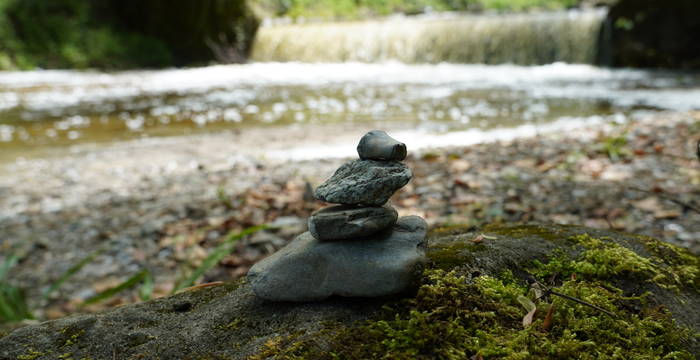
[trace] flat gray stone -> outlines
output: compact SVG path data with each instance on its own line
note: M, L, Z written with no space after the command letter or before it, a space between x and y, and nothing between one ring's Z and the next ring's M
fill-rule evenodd
M391 232L383 232L360 241L318 241L309 232L305 232L279 251L257 263L250 269L247 278L257 296L268 301L319 301L334 295L349 297L376 297L400 293L408 289L414 284L420 267L426 258L423 244L427 229L427 224L422 218L415 216L401 217L394 226Z
M399 161L404 160L407 154L406 145L392 138L385 132L381 130L372 130L362 137L357 147L358 154L361 159L381 160L390 161Z
M349 205L338 205L322 209L312 214L308 221L308 227L309 231L313 237L319 240L339 240L359 238L371 235L386 229L394 225L398 218L398 213L393 207L386 205L382 207L357 207Z
M404 163L393 161L355 160L344 164L327 180L316 189L315 194L317 199L331 203L351 205L381 206L386 203L395 191L406 185L413 175L410 170Z

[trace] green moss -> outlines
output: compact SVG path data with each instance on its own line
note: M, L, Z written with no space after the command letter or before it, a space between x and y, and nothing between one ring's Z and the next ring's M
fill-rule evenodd
M693 359L692 355L683 349L683 343L690 335L688 330L677 328L667 312L659 309L648 309L638 314L627 312L625 305L639 298L625 298L621 291L608 284L604 287L589 282L570 280L557 287L557 291L593 303L614 313L615 317L604 315L589 307L568 300L547 299L556 306L551 329L543 331L544 310L529 327L523 327L522 319L526 312L518 303L517 297L526 295L527 289L513 281L512 275L505 273L502 279L482 275L472 281L454 271L448 272L438 269L428 269L416 298L396 303L377 319L350 327L326 327L323 334L272 338L254 359L273 357L277 359L355 359L359 358L394 359L463 359L479 354L484 358L525 359L597 359L601 358L634 359ZM540 300L539 307L546 307L550 304Z
M221 325L214 328L217 330L234 331L240 328L244 323L245 322L241 319L234 319L234 320L228 323L229 324Z
M484 233L499 235L514 238L519 238L523 239L535 237L550 241L555 241L567 238L562 233L556 230L556 228L549 226L534 224L528 224L507 226L499 224L492 225L484 226Z
M485 250L485 246L481 244L471 244L463 242L459 242L454 244L446 246L429 248L427 252L428 257L436 268L445 269L452 269L463 264L471 262L474 258L473 253Z
M668 248L663 244L647 244L650 253L663 257L669 250L675 254L670 261L644 257L605 238L595 238L588 235L569 236L537 225L485 228L485 233L511 237L536 237L575 243L581 245L581 251L572 253L556 252L547 261L537 262L528 272L541 279L550 279L555 275L566 280L551 288L557 292L579 299L608 311L612 316L577 302L547 294L535 300L538 311L530 325L524 327L523 318L527 312L517 299L532 292L507 269L496 277L464 275L460 266L474 258L471 253L480 249L483 245L463 243L429 249L430 267L424 271L423 279L415 297L390 303L373 319L350 326L327 325L318 333L272 338L253 359L269 358L284 359L436 359L463 359L478 355L484 358L529 359L694 359L686 347L687 340L694 335L690 330L678 326L665 308L647 305L647 294L629 296L614 284L618 278L638 278L669 286L679 286L691 279L697 259L674 247ZM667 275L673 271L687 271L689 277L680 283ZM551 305L554 309L548 325L544 325L546 314Z
M42 352L37 351L33 348L27 348L26 353L17 357L18 360L34 360L40 357L46 355Z
M575 258L563 253L557 253L545 264L535 261L535 267L531 269L531 273L543 279L553 275L563 276L567 277L573 274L588 279L608 280L623 276L630 277L652 282L657 285L665 288L678 290L681 286L698 289L698 281L700 277L699 262L698 258L683 250L656 240L647 240L646 247L654 256L644 257L629 249L619 245L606 238L595 238L584 234L569 238L582 246L585 250Z
M474 226L462 224L446 224L431 230L429 236L442 236L460 234L473 230Z
M68 338L65 341L62 346L68 346L73 345L78 341L79 337L83 335L86 331L84 329L76 330L71 331L71 329L64 329L63 334L68 334Z
M700 257L693 255L686 249L650 237L640 236L641 243L644 243L646 250L650 252L655 258L665 266L675 282L680 283L693 288L700 292Z

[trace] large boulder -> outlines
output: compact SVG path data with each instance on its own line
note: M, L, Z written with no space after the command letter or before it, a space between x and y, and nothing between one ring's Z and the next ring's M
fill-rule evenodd
M512 225L472 229L458 226L434 229L428 236L428 263L419 289L400 298L331 298L322 302L300 303L267 302L255 296L249 284L242 282L193 290L165 298L118 308L98 314L74 316L21 328L0 339L0 359L184 359L344 358L349 359L383 356L408 359L504 357L535 358L612 358L660 358L672 353L676 359L691 359L699 354L698 342L684 328L700 332L700 260L686 251L647 237L579 227L552 225ZM539 310L529 315L520 304L534 279L542 283L540 300L534 300ZM593 307L546 293L550 286L555 292L565 294L607 311L611 316Z
M611 7L601 33L601 48L599 60L602 64L620 67L668 68L700 69L700 43L697 39L697 35L700 31L700 3L696 0L620 0Z

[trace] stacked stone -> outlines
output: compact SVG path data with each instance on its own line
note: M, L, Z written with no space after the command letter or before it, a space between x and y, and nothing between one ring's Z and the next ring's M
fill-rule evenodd
M336 205L316 211L309 219L309 231L300 235L289 244L276 253L253 266L247 277L258 297L273 301L308 301L321 300L333 295L356 297L374 297L399 293L409 288L414 281L417 268L425 261L425 254L422 246L427 228L425 221L417 216L398 217L397 211L386 202L397 190L406 185L413 175L407 166L401 162L406 156L406 146L389 136L383 131L374 130L363 136L357 148L360 159L345 163L326 181L316 189L315 196L319 199Z

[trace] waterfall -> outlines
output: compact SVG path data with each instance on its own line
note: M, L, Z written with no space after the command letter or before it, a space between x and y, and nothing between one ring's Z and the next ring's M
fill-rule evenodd
M595 62L599 32L606 13L603 9L537 13L465 15L452 14L415 17L389 18L384 20L326 23L269 25L260 27L253 46L252 59L258 61L342 62L347 61L371 62L394 61L409 63L479 63L490 64L511 63L524 65L545 64L555 62L580 63L590 64Z

